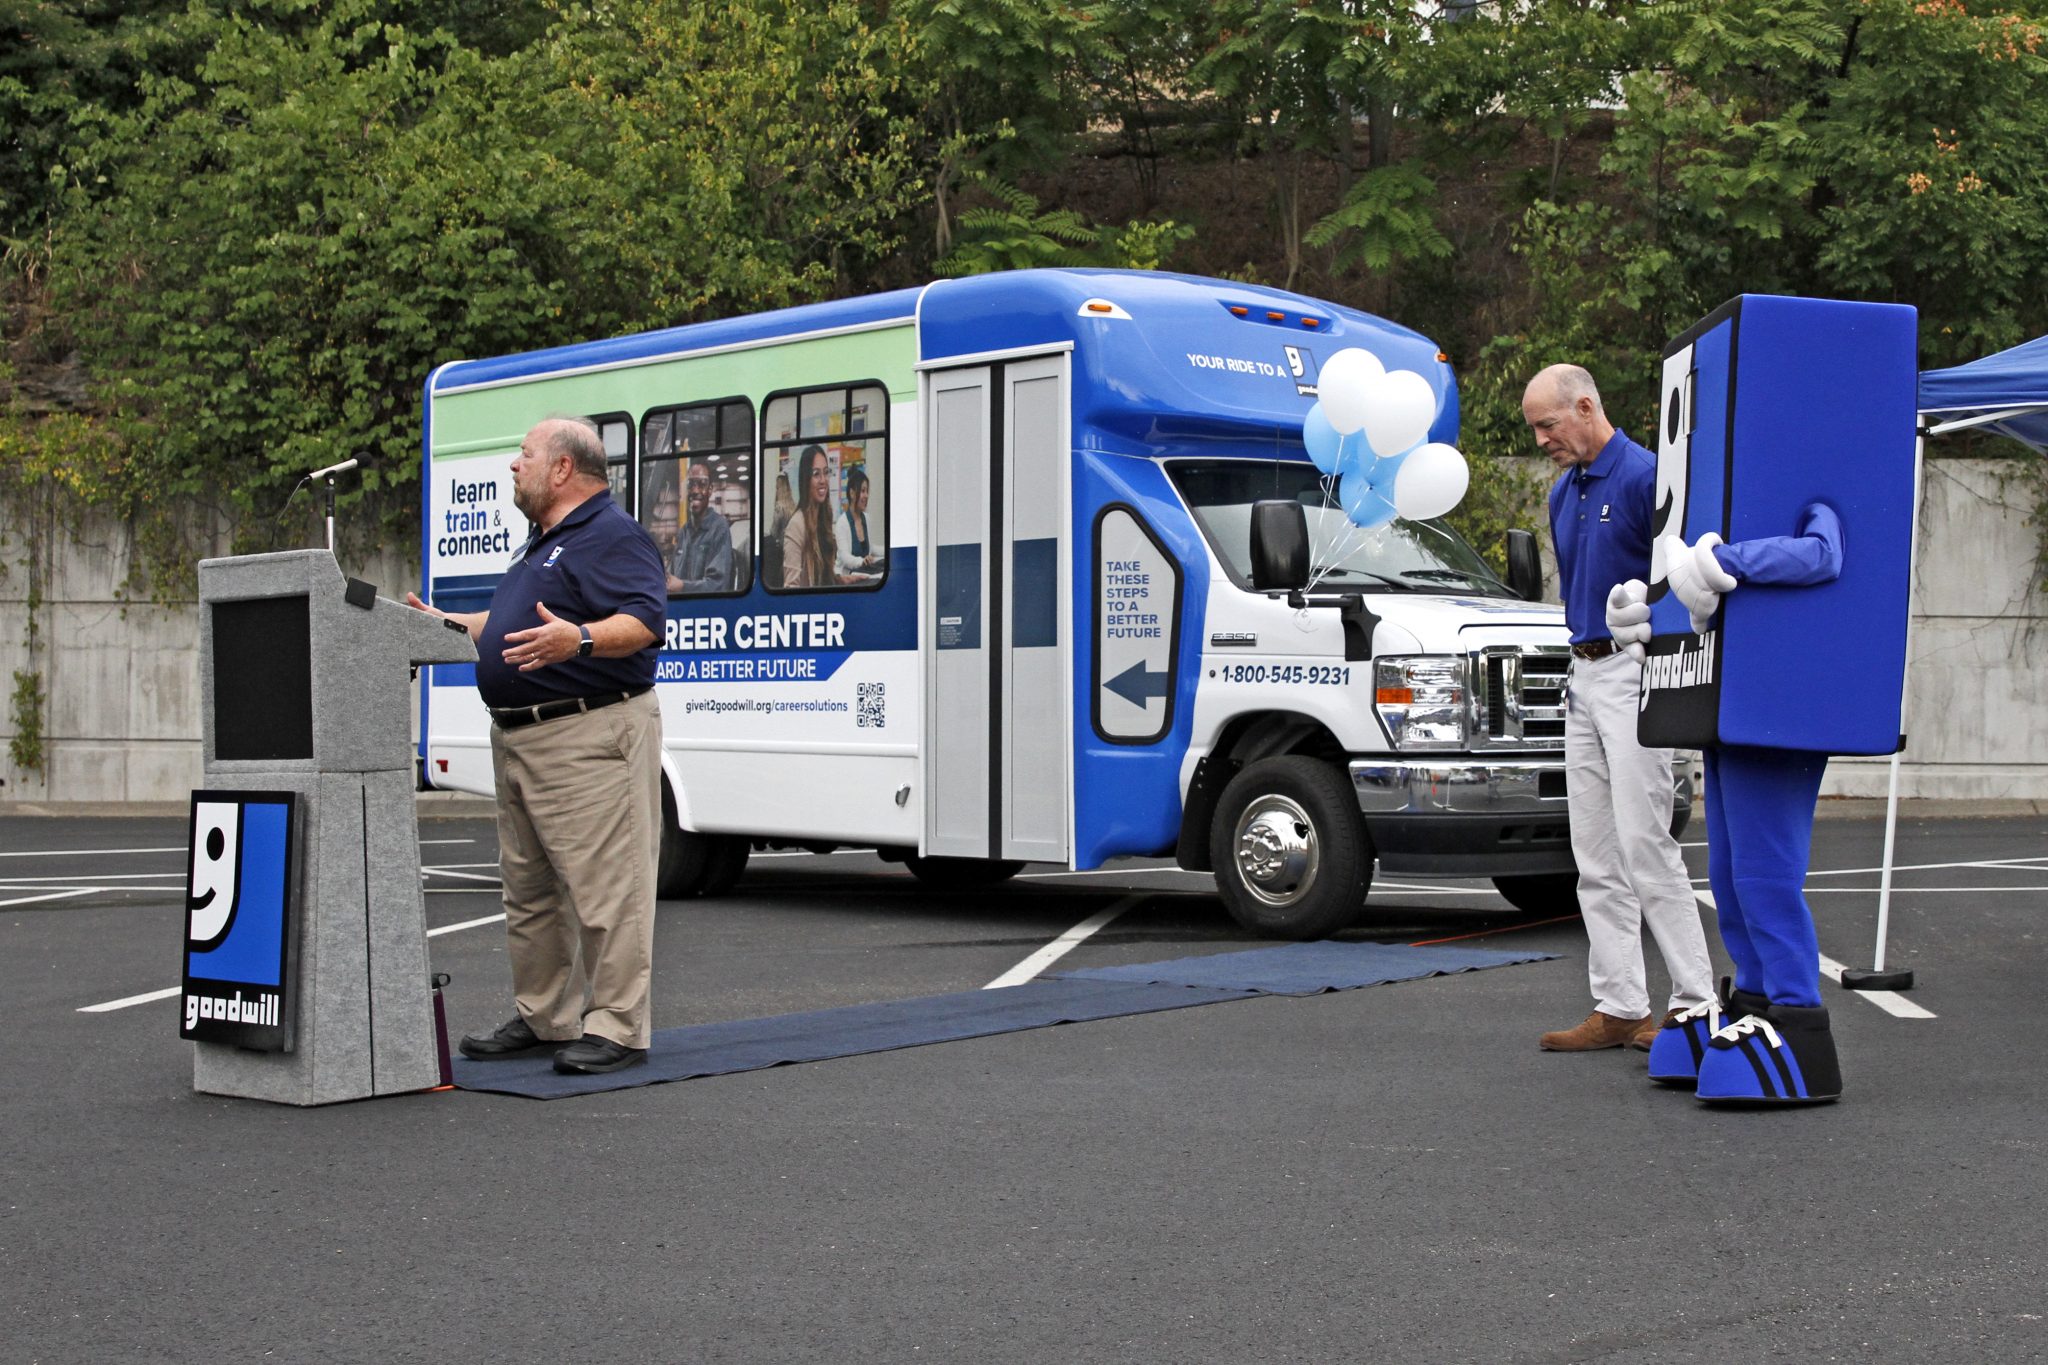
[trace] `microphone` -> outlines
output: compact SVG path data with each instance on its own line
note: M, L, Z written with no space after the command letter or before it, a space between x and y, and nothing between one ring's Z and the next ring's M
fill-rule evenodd
M306 477L309 481L346 472L358 468L364 461L365 457L357 456L324 468L314 471Z

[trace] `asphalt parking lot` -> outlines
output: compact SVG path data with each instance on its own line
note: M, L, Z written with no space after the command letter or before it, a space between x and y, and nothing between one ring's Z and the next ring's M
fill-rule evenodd
M1519 918L1482 883L1380 883L1359 938L1541 948L1557 960L1305 998L1261 998L549 1102L449 1091L304 1110L196 1094L169 998L142 999L176 982L185 819L0 816L0 993L25 1024L6 1054L0 1148L0 1360L1182 1361L2030 1361L2048 1356L2040 1052L2048 1036L2048 817L1911 819L1900 827L1887 963L1917 973L1910 994L1878 1001L1829 990L1847 1085L1839 1105L1725 1113L1644 1080L1640 1053L1541 1054L1534 1038L1586 1013L1582 927ZM973 989L1012 977L1085 920L1102 926L1065 948L1059 967L1115 965L1257 946L1229 922L1207 878L1152 864L1022 878L992 892L937 893L866 854L757 856L737 890L713 901L663 904L657 935L657 1028ZM448 974L451 1031L493 1026L508 1013L489 823L437 817L421 824L433 966ZM1826 955L1870 965L1883 824L1822 819L1808 888Z

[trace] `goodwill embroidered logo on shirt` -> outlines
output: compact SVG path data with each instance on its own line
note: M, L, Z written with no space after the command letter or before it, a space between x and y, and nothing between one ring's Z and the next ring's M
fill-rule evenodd
M550 554L543 564L542 568L552 567L562 554L565 546L558 545L552 549Z
M1603 504L1600 511L1600 515L1599 519L1602 523L1606 523L1610 521L1610 516L1611 504Z

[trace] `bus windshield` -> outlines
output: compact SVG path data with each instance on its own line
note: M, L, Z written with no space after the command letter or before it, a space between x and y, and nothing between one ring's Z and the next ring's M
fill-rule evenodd
M1336 481L1306 462L1260 460L1169 460L1167 473L1216 552L1240 585L1251 583L1249 532L1252 505L1258 501L1293 498L1304 507L1311 545L1311 587L1365 588L1510 598L1517 597L1458 534L1440 520L1416 521L1398 519L1367 531L1351 525L1336 497Z

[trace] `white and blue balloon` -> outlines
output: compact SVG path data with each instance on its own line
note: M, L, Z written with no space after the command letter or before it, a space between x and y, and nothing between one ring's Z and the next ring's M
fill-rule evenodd
M1321 473L1337 476L1338 499L1352 524L1368 529L1387 523L1397 516L1420 520L1443 515L1457 505L1468 485L1468 468L1459 450L1445 443L1425 441L1437 413L1437 396L1424 376L1411 370L1388 371L1372 353L1356 347L1339 351L1324 364L1318 376L1319 399L1303 422L1303 439L1308 453Z

